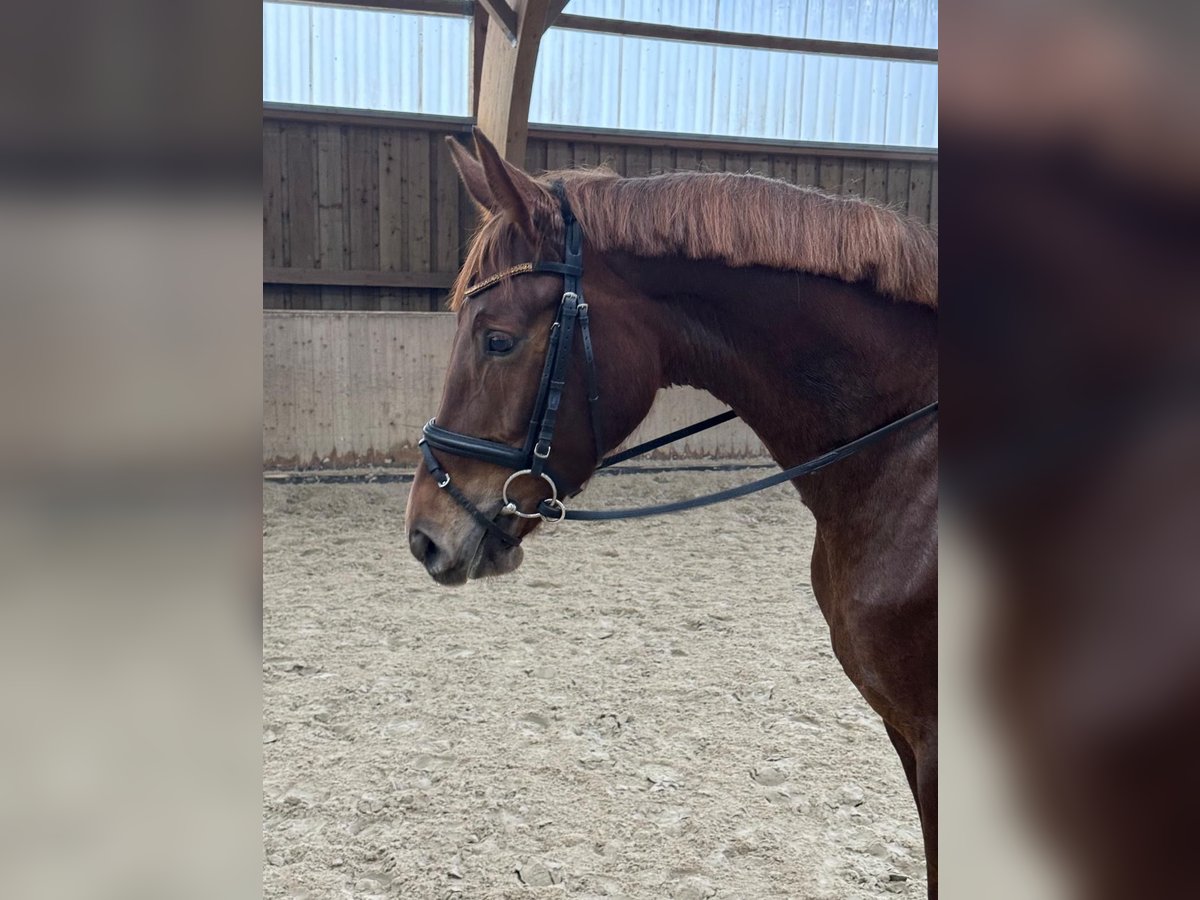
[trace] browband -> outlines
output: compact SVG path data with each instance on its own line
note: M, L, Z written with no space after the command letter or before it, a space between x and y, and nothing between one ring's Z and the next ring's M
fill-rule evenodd
M582 270L581 266L546 261L548 262L529 262L518 264L493 275L465 289L463 293L465 299L488 289L505 280L518 275L532 273L542 273L555 274L563 276L581 277Z

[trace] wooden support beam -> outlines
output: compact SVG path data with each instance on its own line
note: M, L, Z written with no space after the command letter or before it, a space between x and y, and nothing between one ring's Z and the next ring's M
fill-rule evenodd
M456 276L455 272L403 272L368 270L333 270L285 267L263 267L263 284L271 284L395 288L430 289L440 290L451 288Z
M516 12L503 0L477 0L476 6L484 8L491 19L500 25L510 41L516 42L518 24Z
M851 158L894 159L937 163L938 148L930 148L800 141L784 139L721 137L702 134L590 128L544 125L529 126L528 138L561 141L581 141L598 144L668 147L679 149ZM319 124L356 125L377 128L453 132L467 139L473 122L470 118L384 112L366 112L328 107L302 106L264 102L262 114L264 121L293 121Z
M475 5L473 15L472 46L473 55L471 107L472 115L477 117L479 107L485 47L490 16L482 6Z
M554 26L556 21L569 1L570 0L551 0L547 12L545 26L546 30Z
M557 17L553 23L556 28L675 41L782 51L891 60L938 63L938 49L813 39L702 29L579 15L565 14Z
M442 129L468 133L474 121L469 117L462 117L376 111L355 110L342 107L333 107L265 102L261 105L263 120L299 121L321 124L358 125L383 128L406 128L428 130Z
M612 144L629 147L668 148L753 155L767 153L842 159L849 158L905 160L937 163L938 157L937 148L905 147L823 142L801 142L792 140L701 135L685 133L592 128L584 130L576 126L536 125L529 128L529 138L561 142L571 140L599 144Z
M504 27L492 15L488 26L477 112L478 125L506 159L517 165L523 165L528 131L528 116L537 57L549 7L553 0L515 0L513 9L517 17L515 41L510 40Z

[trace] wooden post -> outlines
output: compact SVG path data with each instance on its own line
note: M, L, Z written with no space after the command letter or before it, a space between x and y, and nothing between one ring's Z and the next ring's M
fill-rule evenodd
M489 16L477 108L478 125L507 160L519 166L524 164L532 86L540 42L546 26L548 12L556 0L514 0L512 6L517 22L515 42L509 40L505 26L496 16Z
M472 114L477 117L479 109L484 56L488 26L491 17L483 6L475 5L473 12L473 47L472 90L471 102Z
M552 0L549 4L546 16L545 27L547 30L554 25L554 22L563 11L569 0Z

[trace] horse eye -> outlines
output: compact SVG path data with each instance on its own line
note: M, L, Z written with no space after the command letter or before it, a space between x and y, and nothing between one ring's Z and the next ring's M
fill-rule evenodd
M487 349L489 353L500 355L505 354L512 350L514 346L514 341L512 337L503 333L493 332L488 335L487 340Z

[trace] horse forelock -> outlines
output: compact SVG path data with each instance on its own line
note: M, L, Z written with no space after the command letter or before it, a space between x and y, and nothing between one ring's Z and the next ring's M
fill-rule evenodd
M557 204L548 191L533 212L534 220L538 227L539 240L532 250L515 250L519 242L523 248L527 242L519 238L518 228L505 214L481 213L481 220L472 237L462 266L451 289L448 304L452 311L458 311L466 301L468 289L489 277L519 263L562 259L563 233L561 218L557 216ZM493 289L502 294L512 292L511 280L500 281Z

